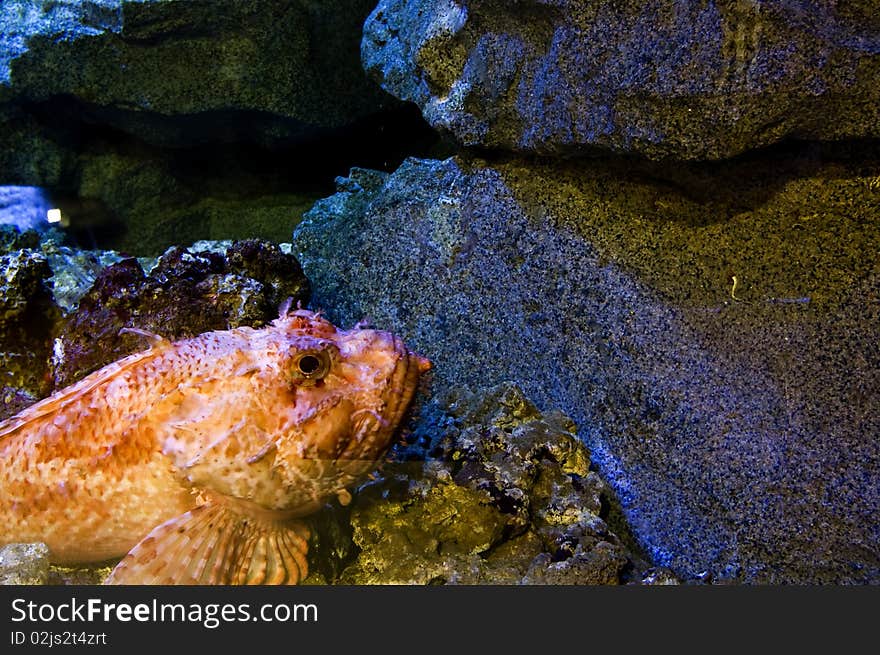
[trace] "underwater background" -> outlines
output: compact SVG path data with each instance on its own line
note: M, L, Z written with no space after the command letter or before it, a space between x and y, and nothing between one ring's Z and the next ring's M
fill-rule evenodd
M120 327L136 327L176 338L243 325L264 326L289 296L347 327L362 319L400 335L435 364L432 379L391 462L344 507L334 504L314 517L311 583L634 583L877 584L880 575L880 3L803 1L377 0L308 1L1 0L0 19L0 419L143 345ZM0 575L5 582L96 582L105 571L50 569L44 547L5 546Z

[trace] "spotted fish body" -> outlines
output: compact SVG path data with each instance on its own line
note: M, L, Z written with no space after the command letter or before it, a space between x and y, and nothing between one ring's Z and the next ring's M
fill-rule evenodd
M66 563L99 561L127 554L110 577L110 583L296 583L306 572L307 528L295 518L307 515L364 478L384 456L411 401L421 373L431 366L391 333L357 327L345 332L308 310L283 311L279 319L263 329L242 328L208 333L173 344L153 335L153 347L109 365L0 424L0 543L42 541L48 545L53 562Z

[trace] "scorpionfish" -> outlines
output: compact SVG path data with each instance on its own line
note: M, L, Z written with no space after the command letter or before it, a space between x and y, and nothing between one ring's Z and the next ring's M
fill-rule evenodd
M119 584L295 584L307 574L308 527L297 518L314 512L335 495L344 503L352 497L346 489L364 480L384 457L413 398L421 375L432 366L393 334L360 326L342 331L316 313L302 309L290 310L289 303L269 326L209 332L173 343L151 333L129 330L153 339L150 348L116 361L0 423L0 542L45 542L55 563L85 563L123 557L106 581Z

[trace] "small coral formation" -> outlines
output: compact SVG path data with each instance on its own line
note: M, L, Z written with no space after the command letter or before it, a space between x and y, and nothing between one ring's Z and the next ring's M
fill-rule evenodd
M155 333L172 340L194 336L203 332L247 325L254 327L263 325L277 316L278 306L289 296L295 303L308 301L308 285L295 258L282 252L277 245L255 240L234 242L224 254L210 251L191 252L182 246L169 249L147 275L135 258L124 259L101 271L90 290L82 297L76 310L65 319L56 338L52 366L55 388L62 388L111 361L146 347L144 336L133 333L119 333L122 328L134 328Z
M50 570L48 547L43 543L27 544L21 544L13 543L0 547L0 585L39 585L48 583Z
M359 550L353 561L342 569L335 582L349 584L617 584L623 581L634 563L621 542L601 518L603 483L591 469L588 451L575 435L575 425L559 412L541 414L513 384L503 384L488 390L471 393L460 389L423 407L417 429L396 449L381 478L362 487L349 511L339 509ZM315 556L325 558L346 550L326 539L326 551ZM327 571L327 563L317 564L315 571ZM347 529L341 529L337 540L346 538Z
M0 386L0 417L14 413L49 391L46 364L51 347L51 325L61 316L53 301L50 280L52 273L48 259L39 248L39 238L32 230L23 233L9 226L2 226L0 233L0 310L0 370L4 374Z
M64 234L52 230L22 231L12 226L0 226L0 324L0 419L12 415L42 397L127 354L147 347L143 336L119 331L125 327L142 329L172 339L190 337L206 331L247 325L257 327L277 317L279 306L287 297L304 304L309 298L309 286L295 257L276 243L260 240L197 243L189 248L173 247L155 261L126 257L114 251L85 251L65 245Z

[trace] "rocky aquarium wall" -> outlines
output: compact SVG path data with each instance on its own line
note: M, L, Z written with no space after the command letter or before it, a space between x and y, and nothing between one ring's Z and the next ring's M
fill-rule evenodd
M800 584L880 584L880 1L724 0L340 0L332 1L6 0L0 6L0 419L145 346L133 327L176 339L242 326L265 327L288 297L346 328L365 320L397 335L434 365L400 438L374 478L310 516L309 583ZM46 546L0 539L0 581L99 582L115 562L56 566Z

